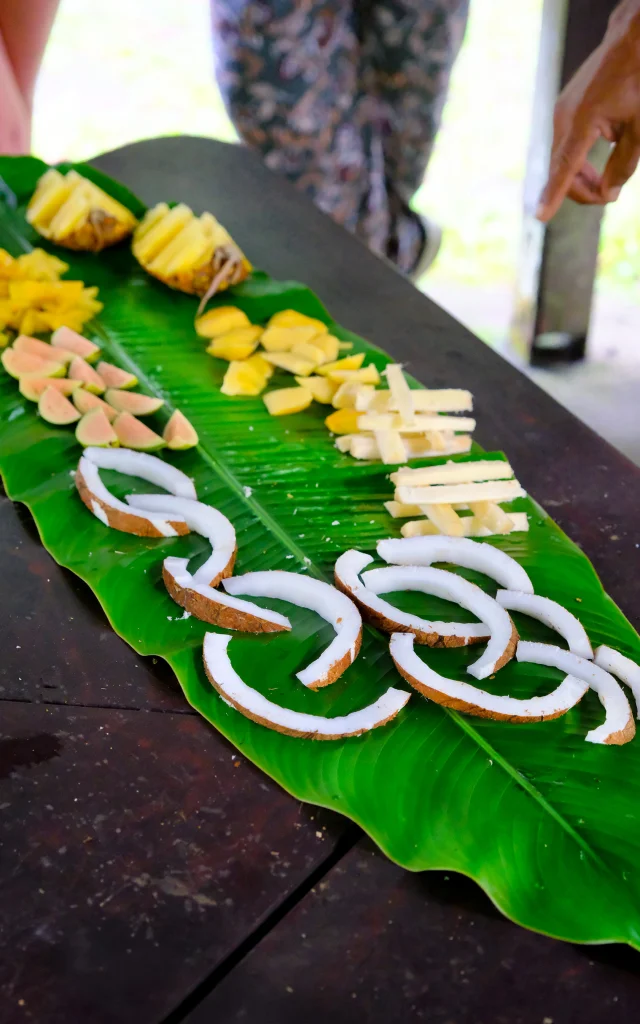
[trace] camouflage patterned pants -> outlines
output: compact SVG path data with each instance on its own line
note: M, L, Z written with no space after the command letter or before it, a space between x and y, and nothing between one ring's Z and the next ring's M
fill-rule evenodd
M451 68L463 37L469 0L212 0L212 9L217 76L228 111L243 141L261 151L269 168L286 175L332 217L362 238L374 252L388 256L407 273L419 257L424 237L418 219L407 206L423 179L440 121Z

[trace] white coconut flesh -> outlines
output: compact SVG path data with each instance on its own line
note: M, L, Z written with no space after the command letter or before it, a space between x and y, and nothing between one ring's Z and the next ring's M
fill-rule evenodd
M516 655L518 662L524 662L557 668L587 682L596 693L605 710L605 719L604 723L586 735L586 740L591 743L620 745L630 741L635 734L635 725L630 705L620 685L611 674L592 662L554 645L521 641L518 645Z
M415 634L418 642L431 645L462 646L472 643L485 641L490 635L490 628L484 623L466 623L431 621L400 610L365 586L359 577L363 569L373 561L373 557L352 549L341 555L335 563L334 571L337 584L352 597L360 607L371 613L374 623L386 632L405 631Z
M111 449L96 447L87 447L82 455L99 468L115 470L125 475L137 477L160 487L175 496L197 500L197 494L193 481L180 470L147 453L124 449Z
M375 594L405 590L418 591L457 603L479 618L490 632L490 638L486 648L480 658L466 669L476 679L483 679L493 674L513 657L517 636L514 624L506 610L476 585L446 570L417 566L390 566L369 571L362 575L362 583Z
M107 509L126 516L134 527L137 521L141 530L144 524L151 525L159 535L166 537L174 537L179 534L171 524L177 522L184 523L183 517L179 515L138 515L133 512L131 507L118 499L107 489L100 478L98 464L88 459L85 452L79 462L76 483L83 482L89 493L91 504L91 509L96 517L106 525L112 525L109 518ZM121 470L117 467L107 467Z
M279 599L315 612L332 625L336 633L335 638L317 659L304 669L296 674L296 678L310 689L317 689L335 681L355 659L360 647L362 632L362 619L356 606L349 598L332 586L322 581L289 572L279 571L258 571L224 580L223 585L228 594Z
M557 688L544 696L522 699L492 694L466 682L461 682L442 676L433 670L418 657L414 649L414 637L409 634L393 634L390 643L390 652L393 660L400 673L418 692L439 704L481 717L516 722L540 721L559 717L579 702L588 688L588 683L568 674Z
M276 731L297 737L321 740L330 740L359 735L390 722L406 704L411 694L391 687L378 700L364 708L341 717L330 718L293 711L273 703L243 681L232 667L228 653L229 635L209 633L204 637L203 656L205 670L210 681L223 700L254 721Z
M500 549L488 544L467 538L440 536L422 536L400 539L384 539L377 544L377 551L380 558L389 563L400 565L431 566L434 562L445 562L481 572L493 579L506 589L534 594L534 587L526 572L517 561Z
M576 617L559 603L545 597L508 590L499 590L496 595L496 600L503 608L524 614L539 621L562 636L572 653L587 660L592 660L594 656L592 647L585 629Z
M178 497L155 494L143 495L133 494L127 496L126 500L133 508L180 515L192 531L199 534L208 540L212 548L212 554L198 569L193 575L195 582L216 586L225 573L232 571L236 550L236 537L235 530L228 518L215 508L200 502Z
M259 607L251 602L232 597L206 584L198 583L188 571L188 560L183 558L169 557L164 560L163 567L164 573L182 593L180 604L201 620L211 622L217 618L222 609L228 610L229 614L226 618L225 628L234 628L229 622L234 616L238 617L238 628L243 631L256 632L291 630L291 623L287 617L277 612ZM204 601L204 608L214 609L215 613L204 618L200 613L203 607Z
M627 657L607 646L602 644L595 652L595 664L604 670L610 673L629 686L633 693L637 708L637 717L640 718L640 666Z

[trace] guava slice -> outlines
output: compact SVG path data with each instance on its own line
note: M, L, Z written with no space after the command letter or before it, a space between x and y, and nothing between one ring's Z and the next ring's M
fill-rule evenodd
M66 326L62 326L52 333L51 342L53 347L65 349L74 353L89 362L94 362L98 357L101 351L100 347L87 339L77 332Z
M27 335L20 335L15 341L12 347L17 352L21 352L37 356L52 362L62 362L66 364L70 363L74 357L74 353L69 350L55 347L55 349L49 344Z
M27 353L15 351L12 347L4 350L0 358L3 366L7 373L18 380L24 375L29 374L44 377L64 377L66 368L62 362L55 362Z
M44 391L49 387L53 387L61 394L67 397L73 394L75 390L82 388L80 381L72 381L66 378L50 378L27 374L21 377L19 381L19 389L24 398L34 402L37 402Z
M73 401L79 412L83 415L94 409L99 408L103 411L109 422L113 422L117 415L117 411L96 395L81 386L73 393Z
M76 422L80 419L80 413L68 399L54 387L48 387L42 393L38 402L38 413L46 422L56 425L67 425Z
M174 450L183 450L196 446L199 442L198 434L188 420L179 410L175 410L166 425L163 432L163 437L168 447Z
M100 361L97 366L97 370L104 381L107 388L112 389L131 389L138 385L138 378L133 374L105 361Z
M121 412L114 421L113 426L120 444L124 447L139 451L153 451L165 447L165 440L128 412Z
M87 390L95 394L103 394L106 388L106 385L101 376L82 357L76 356L69 366L68 375L70 379L80 381Z
M136 392L125 391L117 388L108 388L105 394L105 400L115 410L119 412L128 412L136 416L143 416L152 414L162 407L164 400Z
M118 446L118 437L104 412L101 408L95 408L84 414L78 423L75 432L76 438L82 446L103 447Z

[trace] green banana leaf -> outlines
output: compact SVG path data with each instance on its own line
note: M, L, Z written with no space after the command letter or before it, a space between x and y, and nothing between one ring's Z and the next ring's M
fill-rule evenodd
M518 726L466 717L414 695L394 723L359 738L320 743L283 736L253 723L221 701L204 677L201 652L206 624L185 618L161 585L161 562L167 554L206 557L206 546L200 537L148 540L107 529L80 502L71 476L81 453L71 429L48 426L19 394L15 380L0 376L0 468L9 497L29 506L48 552L92 587L115 630L139 653L161 656L172 666L188 701L239 749L295 797L341 812L360 824L388 856L410 870L453 869L474 878L504 913L522 925L568 940L586 942L624 941L640 948L640 739L620 748L586 744L584 734L602 720L602 707L591 691L576 708L555 721ZM270 418L260 398L228 398L218 391L226 364L208 357L193 329L195 299L171 291L144 274L124 246L98 255L65 253L71 276L99 286L105 310L88 333L99 341L110 360L137 373L142 389L166 399L165 410L150 421L158 430L175 406L187 415L201 436L198 449L163 456L194 478L201 499L216 506L233 521L239 538L238 573L259 569L286 569L330 579L335 558L351 546L374 553L376 540L400 533L381 505L392 492L385 466L357 462L335 450L324 424L325 406L284 418ZM390 659L386 638L367 629L360 657L335 685L313 694L295 682L294 673L315 657L332 638L332 629L311 613L278 602L293 624L292 634L234 635L229 654L240 676L278 704L310 713L340 715L369 704L389 686L404 686ZM512 508L530 513L531 532L493 540L526 568L539 592L578 612L594 644L607 643L640 662L640 637L605 593L589 561L533 501L521 499ZM259 273L219 301L237 303L256 323L289 306L319 318L381 368L390 360L384 353L339 327L307 287ZM0 244L15 255L40 242L23 219L24 205L45 165L33 159L0 159ZM549 692L562 677L555 670L511 663L487 686L521 697ZM437 670L461 680L476 653L419 649L419 654ZM391 596L397 604L425 615L462 618L459 607L416 594ZM556 641L557 637L529 619L515 616L522 638ZM141 206L123 187L94 172L93 179L140 212ZM105 472L105 482L121 495L133 489L131 481ZM479 574L463 573L493 593L496 586Z

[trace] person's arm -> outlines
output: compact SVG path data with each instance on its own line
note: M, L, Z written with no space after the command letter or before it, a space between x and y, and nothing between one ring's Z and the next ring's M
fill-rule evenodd
M0 153L11 154L28 153L30 148L31 113L35 84L43 53L56 12L59 0L0 0Z
M554 118L554 132L549 177L540 199L537 215L540 220L547 221L555 214L566 196L582 204L604 204L616 200L623 185L633 174L640 159L640 0L624 0L613 13L603 40L566 86L557 102ZM601 137L612 143L613 147L603 174L599 175L587 159L591 147Z

